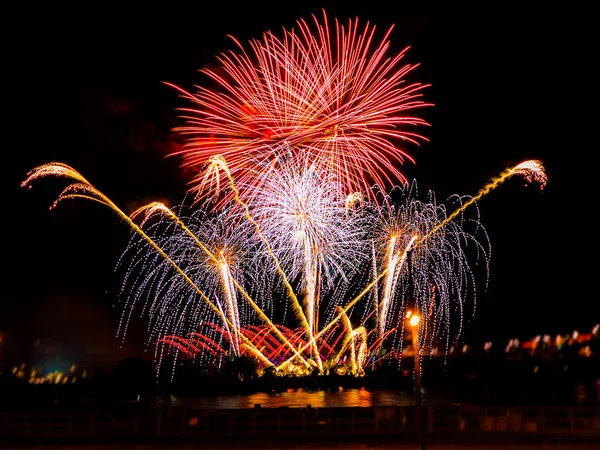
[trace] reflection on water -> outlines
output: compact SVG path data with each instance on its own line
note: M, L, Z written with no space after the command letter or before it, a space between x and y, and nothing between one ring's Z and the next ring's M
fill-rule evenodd
M301 389L289 389L284 392L263 392L251 394L225 395L210 397L186 398L178 398L176 402L178 405L196 409L233 409L254 408L256 404L266 408L288 407L293 408L310 406L314 408L325 407L359 407L382 406L405 406L414 404L414 398L405 392L397 390L374 390L370 391L364 388L356 389L344 389L340 387L338 390L316 391ZM428 403L436 403L435 399L428 398L427 393L423 390L423 402Z

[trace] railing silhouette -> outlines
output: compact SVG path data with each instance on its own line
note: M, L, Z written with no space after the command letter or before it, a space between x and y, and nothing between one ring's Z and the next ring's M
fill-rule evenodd
M408 406L307 408L262 408L258 406L251 409L218 409L208 410L176 409L147 412L66 412L0 413L0 437L13 438L77 438L195 437L296 436L404 435L416 434L415 408ZM489 434L530 434L564 436L600 437L600 407L568 406L507 406L429 405L424 408L423 426L428 435Z

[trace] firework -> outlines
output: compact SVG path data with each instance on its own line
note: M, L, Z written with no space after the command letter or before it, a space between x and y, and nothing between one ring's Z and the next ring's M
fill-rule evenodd
M280 37L267 31L260 40L251 40L247 49L236 41L240 51L223 54L219 57L220 70L203 69L216 88L199 87L197 93L191 93L175 86L193 106L181 109L186 125L177 129L188 139L181 153L186 166L200 169L194 184L202 187L208 179L202 169L216 153L226 159L233 175L240 185L254 185L262 179L258 174L268 166L273 157L291 148L295 153L307 153L321 171L331 172L347 193L366 192L373 183L383 186L405 181L405 177L398 168L406 161L415 161L400 145L408 143L417 144L426 138L416 133L416 127L427 122L411 114L417 109L429 105L420 99L424 84L406 82L405 78L417 65L403 64L406 50L389 56L391 27L380 40L376 39L375 27L368 23L362 27L357 18L344 25L337 21L331 24L324 11L322 20L313 15L313 22L298 21L296 29L283 29Z
M349 206L348 197L341 197L335 183L308 161L290 158L273 167L249 206L238 198L234 181L223 158L219 163L235 193L233 203L226 209L198 203L188 211L183 205L176 211L154 202L128 216L73 168L57 163L43 165L30 172L22 185L30 187L33 180L47 176L60 176L76 180L62 191L55 203L71 198L85 198L108 206L136 232L117 267L125 267L122 293L125 299L120 331L124 338L134 309L149 317L149 343L155 343L158 361L171 350L206 362L234 355L247 355L266 365L291 373L305 373L315 366L321 373L332 370L361 375L367 364L381 358L384 342L389 355L401 355L404 310L408 306L421 312L420 339L424 347L448 341L453 313L458 311L461 329L465 300L470 293L475 299L475 277L469 266L469 256L483 257L487 273L490 252L488 239L480 220L476 201L515 174L544 185L546 179L541 162L528 161L509 169L483 187L475 197L452 196L449 200L459 206L450 215L430 191L425 202L416 197L416 183L390 192L382 202L370 202L359 196ZM298 309L296 291L303 291L304 301L299 315L282 318L276 307ZM278 284L291 291L288 304L274 298ZM470 220L463 215L470 205L476 213ZM140 225L132 220L143 215ZM292 328L282 322L297 323Z
M276 256L285 271L291 279L301 279L298 288L305 293L304 300L305 313L312 333L316 332L317 326L319 293L332 288L340 278L347 282L365 257L364 250L364 227L361 223L361 217L347 212L345 199L340 198L335 180L329 179L309 160L302 158L281 161L279 165L266 172L259 191L253 197L252 214L261 226L264 235L275 250Z
M233 353L239 355L240 329L245 313L239 309L233 279L238 278L243 284L242 271L244 244L249 234L248 228L226 213L211 218L202 208L180 218L176 213L165 207L154 204L146 208L146 231L153 239L188 275L216 304L222 316L228 317L231 327L227 323L223 325L233 345ZM192 324L196 324L201 320L215 320L202 302L198 303L194 290L179 277L175 276L171 265L147 248L147 243L134 236L125 253L145 255L129 267L125 274L125 288L129 290L128 296L133 303L145 299L143 309L147 309L154 322L152 327L154 340L160 339L166 334L185 334ZM160 219L152 221L150 216ZM172 322L173 318L177 318L177 322ZM138 278L142 273L144 277Z
M471 259L482 260L487 279L491 246L477 210L478 200L516 174L543 187L547 180L542 163L532 160L507 169L484 186L475 196L452 196L447 202L455 208L450 214L430 191L425 201L418 199L416 183L409 185L398 167L413 158L397 145L408 142L415 144L424 139L413 130L426 122L410 114L427 104L420 100L423 85L406 83L405 78L416 66L402 65L406 51L388 57L390 28L381 40L375 40L375 26L360 27L357 20L331 25L324 12L321 20L314 16L311 24L302 20L278 37L268 32L245 48L220 56L221 70L203 70L218 88L201 87L193 94L177 88L194 106L183 110L187 124L179 129L189 139L182 152L185 165L198 168L193 201L172 209L155 201L127 215L76 170L62 163L48 163L32 170L21 185L28 187L37 179L54 175L72 180L51 207L67 199L85 198L107 206L133 229L132 237L116 268L124 273L120 294L124 305L118 333L124 340L134 311L148 318L148 345L155 345L156 358L160 363L166 354L185 355L205 364L241 356L254 357L261 366L301 375L313 370L361 375L369 364L402 354L403 323L407 307L420 312L419 335L420 348L448 342L451 322L458 315L460 334L467 297L475 298L475 275L470 266Z
M537 160L527 160L513 167L509 168L502 172L499 176L494 178L482 188L480 189L478 193L463 204L443 221L421 238L419 242L423 242L453 220L467 208L476 202L503 183L515 175L521 175L529 182L535 181L539 183L540 189L544 189L547 182L547 176L543 164Z
M486 280L489 273L490 241L481 221L477 204L472 202L474 215L453 221L447 221L446 205L438 203L433 192L429 191L424 202L417 197L416 181L389 194L379 210L380 217L377 247L384 268L389 269L383 279L382 297L376 310L378 335L383 336L391 330L389 317L403 317L407 307L420 312L423 319L420 340L425 346L427 341L432 345L435 339L447 342L449 335L452 309L457 309L460 322L458 333L462 327L463 310L468 294L472 295L474 305L476 301L475 277L469 263L472 258L484 269ZM470 197L455 196L449 198L447 203L463 205L470 201ZM397 339L402 342L403 330L396 330ZM460 214L466 210L459 208ZM429 235L428 239L420 238ZM431 233L436 228L437 233Z
M154 203L143 209L148 213L163 212L165 219L147 227L147 231L180 267L184 267L195 287L201 286L203 291L216 300L216 305L221 318L226 318L222 328L211 328L209 340L215 340L220 329L219 345L225 338L232 347L231 353L239 356L242 352L242 340L246 350L264 360L264 356L255 345L248 345L250 341L243 331L243 326L258 318L269 327L285 346L307 366L308 362L297 353L292 345L267 316L259 305L250 297L243 284L249 281L251 286L257 278L252 276L253 270L240 270L245 265L251 266L252 260L245 256L250 253L256 254L262 252L252 249L250 235L251 225L240 215L228 210L213 214L198 208L183 219L163 205ZM172 269L173 265L155 255L145 241L139 241L135 234L126 253L133 253L133 262L127 270L124 286L129 285L128 301L131 307L129 311L143 298L152 305L149 314L154 321L151 332L155 341L173 343L168 337L172 333L184 335L189 329L194 330L199 323L214 320L214 316L204 303L195 301L195 291L190 289L190 283L184 283ZM133 277L129 274L135 271L147 276L128 283ZM238 303L238 294L243 298Z

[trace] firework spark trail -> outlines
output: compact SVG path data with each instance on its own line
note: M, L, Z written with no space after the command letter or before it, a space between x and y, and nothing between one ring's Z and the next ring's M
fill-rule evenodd
M233 325L232 329L236 339L231 339L234 351L239 357L240 351L239 347L240 335L240 321L232 278L231 270L226 256L221 249L218 257L211 252L180 219L172 210L162 203L158 202L153 202L140 208L132 213L131 217L134 218L140 214L144 213L146 221L153 213L160 212L165 214L167 218L173 221L179 226L193 239L195 243L210 259L213 264L217 267L227 305L227 311L229 315L229 321ZM219 306L222 316L226 315ZM227 330L229 334L229 326Z
M360 339L359 343L360 342L356 358L357 362L358 370L358 375L360 376L365 374L364 369L367 360L368 354L368 346L367 344L368 334L365 327L358 327L355 331L355 335Z
M233 285L232 277L230 268L226 258L221 251L219 264L220 268L220 272L223 288L228 306L228 311L230 311L230 319L234 324L236 337L234 345L239 355L239 345L240 325L239 314L237 306L237 300L235 294L235 289Z
M189 138L182 152L185 166L202 166L217 153L227 159L235 179L243 186L257 182L248 170L262 155L265 149L286 144L295 150L309 152L322 170L331 171L347 188L347 192L368 190L372 182L383 186L406 179L397 167L407 160L413 162L409 154L397 146L395 142L418 144L424 137L413 132L411 128L428 124L422 119L406 114L414 110L431 105L420 100L422 90L428 86L419 83L407 84L404 78L419 65L401 65L407 49L394 56L389 56L391 27L378 43L375 39L375 27L367 23L362 29L357 19L343 26L336 19L332 34L327 16L323 10L323 21L312 15L316 35L305 20L297 21L298 29L284 29L281 39L271 33L264 33L262 40L251 39L249 52L234 39L240 51L223 54L218 58L223 74L209 69L201 70L219 86L216 90L202 87L194 94L172 84L194 107L180 109L186 125L176 129ZM195 181L202 183L201 177Z
M394 287L401 285L400 301L392 303L393 311L398 310L398 317L403 316L406 299L414 303L413 307L420 310L424 318L428 316L428 312L434 308L443 314L435 314L433 321L433 328L449 334L450 321L444 314L445 306L453 302L457 303L460 314L460 323L459 334L462 329L463 307L463 294L469 286L465 283L471 280L474 295L475 291L474 277L467 263L465 252L468 245L473 243L478 255L485 256L485 269L489 272L489 252L474 235L467 233L464 223L474 223L476 228L489 243L487 235L478 220L470 219L466 222L464 218L459 224L455 221L447 223L442 232L434 233L429 240L425 241L426 245L413 246L410 253L410 263L403 272L398 271L397 276L401 278L401 283L394 281ZM404 204L399 204L394 213L387 219L385 229L391 226L392 233L404 228L406 234L426 235L447 216L445 206L436 204L435 197L430 191L427 202L422 202L410 197L411 191L404 192L410 195ZM439 303L441 307L437 308L430 294L431 285L437 287ZM424 322L421 331L429 335L429 341L434 337L430 334L429 322ZM402 333L397 333L395 341L399 340L397 345L401 346L403 340ZM442 322L446 322L444 328L438 327ZM391 311L392 317L397 313Z
M233 178L229 170L227 163L224 158L220 156L212 157L212 164L224 171L226 175L234 196L234 201L243 207L246 219L253 224L256 229L258 235L266 247L268 253L274 261L277 271L280 275L287 289L289 297L292 301L293 308L302 325L311 337L311 341L315 358L320 371L322 368L322 363L315 340L312 339L313 333L296 295L283 270L278 259L274 253L269 242L262 233L261 227L252 216L248 205L241 199Z
M314 345L314 341L319 338L331 328L359 301L385 276L388 271L388 268L384 268L375 280L370 283L356 296L344 307L342 308L340 313L333 318L328 324L309 340L309 342L298 350L301 353L306 350L309 346ZM278 366L276 370L280 370L292 361L291 357Z
M158 202L154 202L137 210L135 215L145 211L150 214L157 211L164 213L166 217L173 221L184 230L184 231L195 243L211 260L215 264L223 270L223 261L211 252L173 211L164 204ZM267 324L282 341L285 345L289 347L296 357L300 359L307 367L310 364L298 353L296 349L282 333L277 328L263 311L254 301L239 282L231 275L228 268L226 267L226 273L222 280L227 290L230 282L234 285L259 316L261 320ZM231 289L225 292L229 302L233 302ZM240 329L238 320L238 326L234 328L236 335L242 336ZM255 348L254 350L259 351Z
M263 355L266 355L269 361L275 361L283 357L288 358L290 353L280 341L272 335L272 329L265 324L259 325L250 325L242 328L242 333L255 343L254 348L260 348ZM215 350L223 352L225 350L213 341L205 337L200 333L188 333L190 337L186 339L178 336L167 336L160 341L168 344L173 342L183 347L178 347L180 350L188 352L199 346L207 348L211 353ZM280 330L293 345L299 346L305 343L302 336L306 333L304 329L291 330L283 326L279 325ZM330 357L331 349L325 342L321 342L323 354L326 358ZM221 335L226 336L225 330L211 323L205 323L205 324L218 330ZM337 345L337 341L333 345Z
M388 269L384 280L384 290L381 302L378 309L379 313L378 322L379 336L384 336L386 321L392 298L394 291L394 286L398 278L398 274L406 260L407 254L410 250L418 237L417 235L412 236L402 253L394 252L394 250L398 236L394 234L391 236L388 247L388 255L386 268Z
M415 303L415 307L421 309L422 316L433 318L422 323L422 342L429 340L432 346L434 334L444 331L449 336L449 306L452 294L456 295L460 314L459 335L462 329L463 311L463 291L465 281L470 280L475 294L474 278L468 265L462 242L473 242L478 252L482 251L486 258L486 268L489 263L489 249L485 250L481 243L463 229L461 225L452 223L455 219L483 196L514 174L524 175L529 182L533 180L538 181L543 188L547 180L540 161L526 161L504 172L481 189L477 196L470 198L466 201L457 196L461 204L451 215L445 215L445 208L437 206L432 197L427 204L410 199L405 205L400 205L397 216L387 226L391 225L386 244L385 258L390 269L384 279L384 290L378 320L380 337L384 333L395 292L395 288L400 271L396 267L397 257L390 256L397 237L415 227L414 232L421 236L415 243L411 251L414 269L412 273L406 273L402 275L406 285L413 285L413 291L407 293ZM393 202L382 202L385 211ZM431 285L438 292L438 296L431 294ZM480 220L475 220L476 227L481 228ZM436 298L439 298L439 309L436 305ZM435 243L429 241L435 236Z
M528 182L537 181L543 189L547 181L542 164L536 160L523 162L512 168L506 170L479 190L478 194L465 201L458 196L461 205L454 212L446 216L445 210L435 205L435 199L426 204L416 201L409 202L399 222L403 227L421 225L415 230L421 236L415 243L411 251L414 261L413 273L403 275L408 284L413 286L414 291L409 293L415 302L415 307L420 309L423 317L435 317L434 321L423 321L420 331L426 335L419 337L424 341L433 342L433 334L441 330L441 322L445 322L447 337L450 322L448 317L451 294L459 296L455 303L459 306L460 318L459 335L462 329L463 311L463 294L464 284L469 278L475 293L474 280L461 244L468 241L475 243L477 251L482 250L489 264L489 254L475 238L464 231L462 227L452 222L469 207L475 204L485 195L515 174L524 175ZM395 284L393 271L391 269L386 276L384 298L392 299ZM435 304L436 295L431 295L431 285L438 292L440 301L439 311ZM384 326L389 312L381 312L379 324ZM434 237L436 241L423 246ZM481 227L480 222L475 220L477 227ZM445 217L442 221L440 215Z
M57 205L58 201L74 197L85 198L90 200L99 201L109 207L121 218L126 221L133 230L148 242L151 246L156 251L175 268L180 275L189 283L214 311L220 314L220 310L214 305L179 266L126 214L107 197L95 188L82 176L76 171L70 167L63 164L49 163L33 169L22 183L21 186L30 186L30 182L40 177L50 175L66 177L70 177L81 181L82 184L72 185L65 188L51 208ZM86 195L71 194L67 192L73 188L71 186L78 188L84 188L84 192L97 196L97 198ZM68 195L63 195L66 191Z
M260 183L261 189L253 194L252 215L261 226L262 233L273 249L280 264L290 279L296 279L301 275L300 287L304 289L304 305L307 321L314 335L318 330L319 307L324 288L331 289L339 278L346 280L356 269L354 265L364 257L361 252L363 232L361 225L340 199L338 184L324 174L307 158L300 158L290 155L287 159L282 157L264 175L266 180Z
M315 260L318 252L315 247L311 247L309 239L303 239L304 243L305 268L306 286L305 305L307 313L307 318L308 324L311 329L313 334L316 332L316 316L317 302L318 300L316 295L318 271L318 264Z
M507 169L498 176L494 178L487 184L473 197L456 210L437 226L432 229L428 234L422 237L416 245L420 245L438 231L460 214L467 208L510 178L514 175L523 175L528 182L537 181L540 185L540 189L544 188L547 182L547 177L545 173L544 168L541 162L536 160L529 160Z
M206 319L206 312L200 318L201 308L195 305L195 294L186 292L188 283L178 283L169 277L171 265L159 257L152 257L156 254L139 246L133 238L127 252L137 249L134 261L127 271L126 280L137 265L142 265L136 272L145 275L141 282L135 280L139 285L137 292L127 299L127 304L131 304L129 316L141 298L146 298L142 314L146 310L152 289L156 292L154 301L150 303L149 315L155 322L152 333L159 339L166 334L184 333L188 330L185 325L186 320L194 328L198 322ZM202 289L209 298L215 290L211 283L206 283L207 277L202 277L202 272L216 273L217 279L222 283L218 261L210 260L206 262L196 256L195 250L197 246L189 246L185 236L179 235L176 222L162 203L154 202L135 211L131 216L133 218L140 214L145 213L140 226L144 227L152 214L159 211L166 214L169 219L165 223L169 224L165 230L160 229L163 221L146 227L147 235L156 228L153 239L194 281L199 286L203 283ZM235 320L234 309L226 297L223 302L216 296L216 305L221 311L221 315L230 318L230 323L224 322L225 331L232 346L233 353L239 355L239 336L236 331L240 326ZM188 310L192 313L192 318L187 317ZM175 323L172 318L179 318ZM238 338L233 339L232 334ZM187 298L187 302L182 301Z
M194 294L190 295L182 311L182 300L187 297L185 290L189 283L181 284L169 280L169 270L172 266L169 262L157 257L152 258L153 252L139 253L144 249L139 248L136 255L137 261L134 266L142 263L143 267L139 271L143 274L149 264L155 267L150 267L140 285L137 293L127 299L127 303L131 303L129 318L133 312L133 306L143 297L149 298L145 291L155 288L158 292L155 299L151 304L149 312L150 316L156 318L154 334L156 334L158 342L162 341L160 336L177 332L185 321L187 308L194 305ZM175 261L191 278L195 276L196 269L193 262L197 260L191 252L180 251L187 248L180 236L173 232L176 228L173 231L166 229L162 236L168 236L160 241L154 238L157 245ZM223 306L217 297L216 305L219 309L221 318L230 315L230 321L223 322L226 332L233 347L234 353L239 355L239 339L232 339L232 333L239 338L237 331L239 327L234 318L231 305L226 301ZM139 226L143 228L154 213L161 212L176 225L177 219L172 211L163 204L158 202L153 202L134 211L130 216L132 220L143 213L143 219ZM163 295L164 287L160 288L166 281L170 286ZM147 234L161 223L147 227ZM179 317L177 324L172 324L172 316ZM132 239L131 247L127 251L137 247ZM218 261L214 258L213 266L218 268ZM127 279L132 270L131 265L125 278ZM148 300L146 300L142 313L146 310ZM175 311L167 313L174 305ZM160 274L162 265L167 267ZM211 295L209 286L206 297ZM168 329L174 325L173 331ZM198 279L193 283L198 285Z
M354 331L350 320L346 314L340 309L340 313L343 314L342 318L347 332L347 336L344 342L340 351L335 359L338 360L346 349L347 345L350 347L351 359L351 363L352 373L356 373L357 369L356 354L354 339Z
M63 163L57 162L50 162L37 167L27 173L25 180L21 183L21 187L26 187L31 190L31 182L39 178L47 176L55 176L75 179L83 184L91 186L91 183L82 176L81 174L71 167Z
M244 297L252 306L256 311L261 319L267 324L268 324L278 337L282 340L284 345L288 346L292 351L295 357L299 359L305 366L309 367L310 365L308 361L302 356L302 352L299 352L279 330L271 321L262 310L249 296L246 291L242 291L242 294ZM233 282L238 286L237 282L233 278ZM317 365L319 365L320 358L318 362L317 360Z
M342 317L346 332L346 336L337 355L334 360L337 362L349 347L350 351L351 373L358 376L364 375L363 367L366 356L366 346L367 336L366 329L362 326L353 329L349 316L338 306L338 310ZM358 352L356 348L356 339L360 340Z
M416 252L429 239L446 226L469 206L476 202L471 199L439 223L437 219L437 206L433 202L424 206L419 202L409 203L409 208L422 207L425 211L420 220L426 225L433 223L431 219L427 219L427 214L431 214L439 224L434 226L430 225L432 230L425 229L424 235L427 239L413 235L408 245L403 251L399 250L393 255L391 260L397 263L406 259L409 251ZM526 175L544 184L545 176L539 162L525 162L508 171L504 172L500 177L494 180L495 184L491 183L480 191L479 198L489 191L491 185L496 186L508 177L517 173ZM344 314L353 306L382 279L391 280L394 275L394 264L384 266L381 272L360 294L351 301L342 310ZM449 301L448 296L451 291L451 287L455 286L456 291L460 292L460 285L453 279L446 281L440 279L438 275L437 285L442 287L444 291L445 304ZM445 263L445 257L438 251L438 257L442 262L441 270L436 271L452 276L453 272L450 262ZM464 257L457 243L455 248L450 245L449 251L451 257L456 257L458 262L464 262ZM316 340L335 323L344 317L341 312L328 323L326 327L314 336ZM469 238L463 231L459 230L449 234L455 236L457 240ZM417 272L422 279L428 280L427 274L429 270L425 267ZM385 314L380 313L379 326L382 320L385 321L389 313ZM385 298L382 298L378 309L382 309ZM283 368L290 360L278 366L278 370ZM462 279L462 273L460 269L458 282ZM442 247L449 246L449 243L442 243ZM392 295L392 289L389 289L390 299ZM447 305L442 309L448 311ZM447 283L451 283L448 287L444 287ZM461 329L462 327L462 312L461 314ZM427 304L422 305L426 307L431 305ZM300 348L300 353L304 350Z
M384 280L384 287L381 305L377 308L379 312L378 321L378 335L382 336L385 330L385 323L391 299L393 287L392 285L397 278L396 275L396 268L399 256L394 251L397 238L398 238L394 233L390 238L388 245L385 267L389 268Z
M350 194L346 197L345 206L346 213L347 213L356 205L360 203L364 202L364 194L360 192L355 192Z
M215 167L215 170L219 169L224 171L227 177L231 188L234 193L234 200L244 209L245 217L253 224L257 231L257 233L265 245L268 253L274 261L277 271L281 276L288 291L288 295L292 300L292 304L298 317L301 321L303 326L309 331L310 329L297 297L283 270L268 241L263 234L261 227L252 216L248 205L240 198L239 193L234 180L229 170L227 163L223 157L219 156L216 156L211 159L211 165Z
M58 201L70 198L82 198L97 201L109 207L121 218L176 270L183 278L197 293L202 299L213 311L217 313L223 322L233 326L224 315L220 308L214 305L208 298L179 266L176 262L167 255L136 223L105 195L97 189L78 172L66 164L58 163L49 163L37 167L30 171L20 186L31 188L31 182L41 177L50 176L56 176L70 178L80 181L80 183L68 186L63 191L51 207L52 208L56 206ZM83 189L83 194L72 193L72 188ZM253 347L253 343L242 336L242 338L249 347ZM268 361L263 355L263 360Z
M375 245L375 241L371 241L371 253L372 251L371 257L372 261L371 268L372 272L371 275L374 280L377 276L377 263ZM372 313L373 311L378 318L380 313L379 302L379 293L376 284L373 289L373 306ZM364 323L369 319L368 318L363 318L362 323Z

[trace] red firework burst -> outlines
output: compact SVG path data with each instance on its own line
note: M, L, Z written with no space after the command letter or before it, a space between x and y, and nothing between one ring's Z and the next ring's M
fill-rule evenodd
M203 177L200 169L216 154L224 157L234 178L242 185L252 186L256 174L278 152L310 152L311 158L325 170L331 170L348 192L363 191L374 183L384 186L407 180L397 167L414 159L398 145L408 142L416 144L424 137L414 132L416 125L428 125L423 119L409 115L413 109L431 105L420 100L421 91L426 85L406 82L404 77L418 65L400 64L407 49L392 57L388 56L390 28L379 43L374 43L375 27L367 23L361 30L357 19L348 21L346 27L335 20L333 33L324 10L322 23L313 15L312 27L304 20L297 21L297 29L283 29L282 38L268 32L263 34L262 40L250 40L248 52L235 38L240 52L223 53L218 57L222 70L202 69L216 85L216 90L202 87L194 94L175 86L195 106L181 109L186 124L176 129L188 138L181 152L184 166L200 170L192 185L196 188L202 186Z

